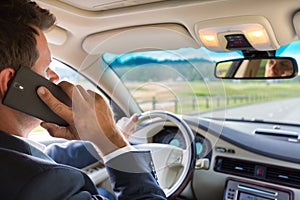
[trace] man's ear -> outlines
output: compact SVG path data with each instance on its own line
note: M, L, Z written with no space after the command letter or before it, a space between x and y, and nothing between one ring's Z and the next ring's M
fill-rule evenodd
M10 68L5 68L0 71L0 97L2 100L8 88L8 84L9 80L10 80L14 77L15 71L14 69Z

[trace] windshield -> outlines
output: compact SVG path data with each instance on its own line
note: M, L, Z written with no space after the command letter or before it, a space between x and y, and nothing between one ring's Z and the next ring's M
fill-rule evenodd
M204 117L234 119L243 120L258 120L300 124L300 118L297 110L300 99L300 91L299 76L292 79L278 80L221 80L214 77L214 71L215 63L219 61L235 58L243 58L241 52L220 53L212 52L202 47L198 49L186 48L169 51L159 51L137 52L118 55L110 53L104 53L103 58L122 80L143 111L156 109L165 110L180 114L186 114L199 115ZM276 56L289 56L294 57L299 65L298 49L300 49L300 42L296 41L288 45L280 47L276 52Z

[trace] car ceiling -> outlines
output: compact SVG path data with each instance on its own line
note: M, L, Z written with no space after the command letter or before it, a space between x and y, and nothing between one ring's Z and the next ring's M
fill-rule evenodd
M133 6L147 4L155 2L159 2L164 1L166 0L137 0L139 1L133 0L87 0L83 1L73 0L60 0L60 1L68 4L81 9L83 10L98 11L108 10Z
M86 1L68 0L38 0L37 2L43 7L50 9L53 14L57 17L57 22L56 27L47 33L53 56L75 67L79 66L88 54L92 54L99 55L107 50L116 53L121 53L140 50L157 49L173 49L190 46L197 48L201 46L195 28L197 24L208 20L229 18L232 22L237 18L242 18L246 16L261 16L267 19L271 26L277 41L279 45L284 45L290 42L298 39L297 32L300 26L299 18L300 0L268 0L264 1L258 0L209 0L205 1L185 0L148 0L138 1L90 0ZM72 48L72 52L65 51ZM167 35L171 35L168 39Z

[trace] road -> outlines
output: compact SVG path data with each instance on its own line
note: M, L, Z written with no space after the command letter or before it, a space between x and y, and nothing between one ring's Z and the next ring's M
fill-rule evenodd
M249 120L254 119L272 121L276 121L300 124L300 97L294 98L277 100L245 105L229 108L207 112L200 115L202 116L218 118L235 118L239 119L243 118Z

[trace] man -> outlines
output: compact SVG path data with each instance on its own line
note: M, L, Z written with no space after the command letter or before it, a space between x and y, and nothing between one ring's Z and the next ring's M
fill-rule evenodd
M63 81L59 85L72 101L72 107L69 107L56 99L46 88L40 87L37 92L40 97L55 113L68 122L69 126L63 127L50 123L42 122L38 119L8 107L1 103L0 107L0 151L1 163L0 167L1 179L1 188L0 193L1 199L79 199L102 199L91 181L84 173L71 167L56 164L38 149L18 137L27 137L29 132L39 124L47 130L52 136L75 140L87 140L93 142L97 148L106 165L112 185L118 199L165 199L165 195L154 179L150 152L136 151L130 145L115 124L112 113L109 107L101 96L90 91L86 91L80 86L76 86ZM47 42L43 32L52 26L55 21L54 16L34 3L27 0L3 0L0 6L0 52L1 56L0 63L0 96L1 102L8 88L9 81L13 78L17 68L22 65L28 68L54 82L57 78L48 67L51 61L51 57Z
M288 77L293 75L293 63L290 61L292 60L284 59L277 58L279 59L268 59L265 70L265 77Z

